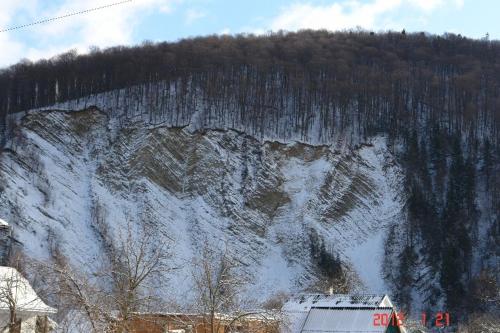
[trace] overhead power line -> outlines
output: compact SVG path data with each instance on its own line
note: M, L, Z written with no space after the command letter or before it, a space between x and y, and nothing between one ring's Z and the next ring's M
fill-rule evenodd
M27 24L12 27L1 30L0 29L0 33L6 32L23 28L32 26L49 22L69 17L87 13L119 5L127 3L132 1L134 0L126 0L124 1L118 2L98 7L88 9L63 15L61 16L45 19L37 21Z

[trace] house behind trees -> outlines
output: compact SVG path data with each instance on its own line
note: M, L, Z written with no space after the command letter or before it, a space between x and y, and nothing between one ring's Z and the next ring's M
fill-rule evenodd
M14 268L10 267L0 266L0 332L19 333L45 333L52 332L56 325L48 316L56 314L57 310L47 305L40 299L27 280Z
M5 264L10 253L11 248L12 230L9 224L5 221L1 219L0 220L0 264Z

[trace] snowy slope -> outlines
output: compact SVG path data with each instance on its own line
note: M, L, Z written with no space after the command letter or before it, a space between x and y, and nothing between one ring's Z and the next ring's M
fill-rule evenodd
M247 292L258 300L263 300L277 291L297 292L314 286L322 278L310 258L309 231L314 230L323 237L329 249L357 272L366 292L389 293L381 276L383 245L389 225L400 223L403 205L402 174L389 152L384 137L371 138L370 143L354 149L296 143L284 144L272 141L260 141L239 132L215 130L202 132L179 128L153 127L140 121L119 127L102 112L94 109L78 112L45 111L32 113L23 118L12 139L0 156L0 216L13 225L15 236L23 245L24 251L35 258L48 259L56 249L76 263L91 262L103 253L103 229L114 236L129 220L135 223L149 223L155 227L160 240L174 239L175 261L180 268L169 281L177 286L173 296L181 300L190 289L189 264L204 240L230 248L231 253L245 264L244 269L251 282Z

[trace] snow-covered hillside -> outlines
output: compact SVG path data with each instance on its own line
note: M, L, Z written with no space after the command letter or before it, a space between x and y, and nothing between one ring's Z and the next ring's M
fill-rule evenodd
M15 236L29 256L47 260L56 249L76 263L91 262L103 253L103 227L113 235L128 222L153 224L160 239L174 239L175 260L180 268L170 280L178 286L174 296L181 299L190 288L189 263L204 240L228 246L232 254L239 257L251 282L247 293L262 301L277 291L295 292L314 287L322 277L311 260L309 235L312 229L323 238L329 250L340 258L357 273L367 292L389 293L382 278L383 246L389 227L402 221L404 195L402 191L402 173L387 147L385 137L374 137L365 144L352 149L341 145L315 146L299 143L263 142L239 132L228 130L191 131L187 128L153 127L142 122L118 126L97 108L75 112L49 111L32 113L24 117L0 156L0 216L13 225Z

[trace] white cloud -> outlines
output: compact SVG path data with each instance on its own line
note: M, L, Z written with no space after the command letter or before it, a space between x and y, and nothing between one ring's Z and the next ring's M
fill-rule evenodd
M443 5L444 1L442 0L409 0L410 3L414 6L426 11L431 11L437 8L438 7Z
M458 8L462 8L464 4L464 0L408 0L410 4L428 12L432 11L440 7L442 7L446 5L450 5L455 7Z
M14 26L13 21L12 20L16 13L23 12L31 12L36 8L37 0L18 1L6 0L0 1L0 29L6 29ZM0 51L0 66L15 63L25 56L23 52L24 50L24 45L20 42L16 41L12 39L12 32L4 32L0 34Z
M189 25L193 23L198 20L207 16L207 13L198 9L195 9L191 8L186 11L185 22Z
M34 60L51 56L75 48L81 53L88 51L89 46L104 47L121 44L129 44L133 42L133 35L134 29L140 21L141 17L149 11L155 10L164 13L171 13L174 6L184 0L133 0L133 1L103 9L65 18L46 24L37 25L29 29L33 36L44 46L37 48L14 41L9 33L3 33L0 37L0 50L13 49L14 52L0 54L0 66L8 65L24 57ZM21 1L13 0L0 0L0 26L13 25L10 18L21 11L25 16L29 16L28 22L65 15L71 13L98 7L118 2L118 0L65 0L56 8L47 6L45 1L43 10L40 10L42 2L38 0Z
M155 8L159 10L168 12L172 10L170 6L173 1L165 0L135 0L130 2L96 11L59 20L56 24L48 24L40 25L36 33L43 39L49 41L55 39L67 39L68 34L72 35L72 43L76 40L78 44L86 49L91 45L102 47L119 44L126 44L132 42L132 36L134 29L140 21L140 18L144 12ZM103 5L103 0L65 0L65 3L59 7L57 11L46 10L44 17L50 17L63 15L69 12L76 12L90 8L98 7Z
M0 3L0 28L4 29L10 27L12 23L13 14L14 14L20 11L29 12L33 12L37 5L37 0L16 1L14 0L2 0Z
M335 3L331 5L323 6L315 6L307 3L303 4L295 4L284 10L272 23L270 27L273 30L286 29L284 30L313 29L320 29L337 30L359 26L366 28L374 28L377 20L378 16L399 6L402 0L377 0L370 3L361 3L357 1L353 1L341 3Z
M3 50L0 54L0 66L12 64L18 61L22 58L27 56L24 53L24 45L18 42L14 41L10 38L9 34L3 32L0 36L0 50Z
M296 3L284 8L282 12L270 23L269 28L274 31L281 29L288 30L311 29L325 29L333 31L357 27L358 26L368 29L398 29L404 24L398 23L397 16L392 14L397 14L396 10L400 9L405 5L409 5L422 13L427 14L440 7L451 4L460 9L463 4L463 0L373 0L369 2L363 2L356 0L348 0L346 1L336 2L330 5L313 5L306 2Z

